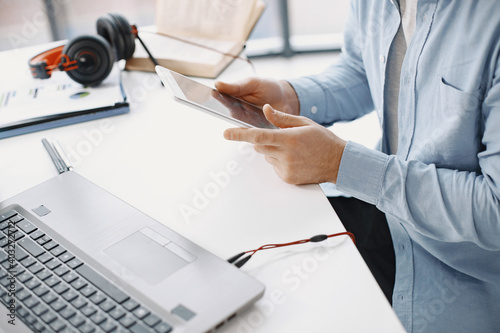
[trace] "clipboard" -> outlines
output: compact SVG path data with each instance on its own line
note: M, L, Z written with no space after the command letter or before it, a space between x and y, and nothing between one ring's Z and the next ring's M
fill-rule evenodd
M12 87L0 87L0 139L88 121L128 113L130 109L121 79L121 71L116 63L113 70L106 80L96 87L85 87L73 81L63 72L54 73L53 77L47 80L36 80L32 79Z

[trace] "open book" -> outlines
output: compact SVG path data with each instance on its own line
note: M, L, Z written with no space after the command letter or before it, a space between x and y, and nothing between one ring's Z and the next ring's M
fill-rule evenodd
M150 32L141 30L140 36L152 54L160 65L185 75L215 78L235 58L240 54L246 41L264 9L266 4L261 0L157 0L156 17L156 31ZM154 71L154 65L141 45L136 40L137 46L133 57L126 62L126 69L133 70Z

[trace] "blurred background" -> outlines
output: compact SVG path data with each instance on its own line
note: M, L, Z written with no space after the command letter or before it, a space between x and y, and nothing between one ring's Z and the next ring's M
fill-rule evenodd
M68 39L84 34L95 34L95 22L100 15L110 12L116 12L125 16L130 22L140 27L154 24L156 0L0 0L0 51L50 42L55 40ZM247 44L246 53L249 57L276 56L290 57L298 53L333 51L338 51L342 44L342 32L349 6L349 0L264 0L267 7L253 31Z

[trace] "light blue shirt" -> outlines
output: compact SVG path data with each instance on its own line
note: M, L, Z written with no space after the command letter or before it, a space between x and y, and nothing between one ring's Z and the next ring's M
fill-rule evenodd
M500 1L493 0L420 0L418 4L416 28L402 66L399 99L398 122L399 131L397 155L388 155L349 141L342 156L337 183L338 189L375 205L386 214L396 253L396 279L393 297L393 308L408 332L500 332ZM396 1L385 0L353 0L347 26L341 60L321 74L290 81L300 100L301 114L325 125L337 121L357 118L375 109L383 126L384 88L386 64L390 46L401 22Z

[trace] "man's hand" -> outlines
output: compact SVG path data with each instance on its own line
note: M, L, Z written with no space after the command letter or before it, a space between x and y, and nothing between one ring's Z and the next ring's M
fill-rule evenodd
M265 155L266 160L273 166L279 177L289 184L304 184L328 182L336 183L341 158L346 142L338 137L329 130L309 119L304 117L295 116L274 110L270 105L265 105L263 109L267 119L280 129L235 128L227 129L224 133L224 137L229 140L253 143L256 151Z
M215 82L215 86L218 91L240 98L258 106L262 107L265 103L269 104L274 108L289 114L299 115L300 110L299 101L294 89L292 87L287 81L279 81L272 79L262 79L264 78L251 77L238 82L229 84L219 81Z

